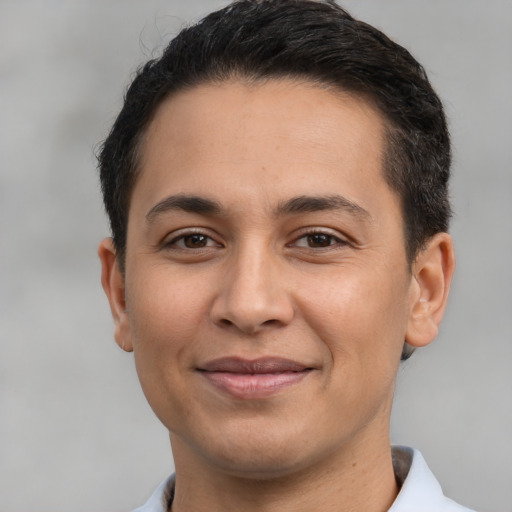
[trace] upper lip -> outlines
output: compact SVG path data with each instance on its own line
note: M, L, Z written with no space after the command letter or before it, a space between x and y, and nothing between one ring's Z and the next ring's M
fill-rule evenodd
M266 357L250 360L237 357L225 357L223 358L215 359L202 364L198 369L203 371L214 372L236 373L243 374L265 374L285 372L298 372L313 368L311 366L295 361L284 358L276 357Z

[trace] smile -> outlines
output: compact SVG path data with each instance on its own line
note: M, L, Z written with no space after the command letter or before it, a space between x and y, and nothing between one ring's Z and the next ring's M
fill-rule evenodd
M198 368L204 378L212 385L219 390L236 398L243 399L259 399L268 397L284 389L296 385L314 369L297 362L280 358L264 358L252 361L235 358L222 358L207 363Z

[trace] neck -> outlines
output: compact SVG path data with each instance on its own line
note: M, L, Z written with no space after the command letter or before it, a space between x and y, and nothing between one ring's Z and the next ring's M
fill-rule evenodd
M179 440L171 437L177 477L172 512L223 512L227 510L243 510L247 512L303 512L315 510L326 512L352 512L364 510L368 512L383 512L388 510L396 497L398 490L393 470L389 438L377 443L357 441L320 462L307 468L288 474L266 479L246 478L216 470L203 461L198 461Z

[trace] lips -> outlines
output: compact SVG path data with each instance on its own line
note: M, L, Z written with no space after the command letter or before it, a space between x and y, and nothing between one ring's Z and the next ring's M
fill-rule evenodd
M280 358L267 357L254 360L248 360L237 358L223 358L210 361L202 365L198 370L208 383L222 392L241 399L256 399L269 397L287 388L297 385L314 369L310 366L291 360Z

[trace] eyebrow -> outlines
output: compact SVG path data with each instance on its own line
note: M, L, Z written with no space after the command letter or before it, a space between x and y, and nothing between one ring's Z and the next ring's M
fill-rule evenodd
M345 211L354 216L363 220L371 219L369 212L356 203L340 195L331 195L329 196L298 196L280 203L276 210L276 216L280 216L329 210ZM146 215L146 220L149 224L157 217L168 212L173 211L180 210L185 212L206 215L221 215L225 210L219 202L204 197L192 195L180 195L169 196L160 201L149 210Z
M221 213L223 209L218 202L203 197L191 195L173 195L167 197L160 201L149 210L146 215L146 220L149 224L157 217L167 212L179 210L190 213L194 213L206 215L217 215Z
M370 213L365 209L356 203L340 195L332 195L328 196L300 196L287 200L279 205L277 211L278 215L292 214L313 212L329 210L336 210L345 211L354 216L363 220L371 219Z

